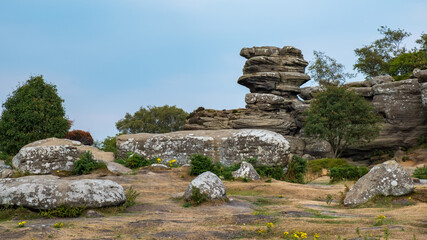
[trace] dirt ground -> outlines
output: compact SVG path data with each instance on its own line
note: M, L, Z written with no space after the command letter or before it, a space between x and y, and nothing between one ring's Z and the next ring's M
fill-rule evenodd
M196 207L184 207L184 201L171 196L183 193L193 178L188 176L189 168L182 167L176 169L154 172L147 169L138 170L134 175L113 176L98 173L73 178L88 178L111 179L123 185L126 189L131 187L140 193L137 199L137 205L129 208L123 213L96 218L46 219L27 220L24 228L18 228L19 220L0 222L0 239L160 239L283 239L283 234L293 229L307 233L309 239L313 239L314 234L320 234L319 239L363 239L363 235L384 239L384 226L390 231L389 239L413 239L414 234L417 240L427 239L427 220L426 185L417 185L415 194L394 200L393 208L388 205L360 208L347 208L340 206L335 199L329 206L325 200L328 194L338 200L340 191L344 191L344 183L333 185L327 185L328 177L323 177L309 184L295 184L273 180L269 182L264 180L248 182L234 181L224 181L230 201L222 203L206 203ZM386 216L381 226L375 226L377 214ZM64 227L59 229L53 228L55 222L64 222ZM266 231L268 222L275 224L270 231ZM362 237L358 237L357 228Z

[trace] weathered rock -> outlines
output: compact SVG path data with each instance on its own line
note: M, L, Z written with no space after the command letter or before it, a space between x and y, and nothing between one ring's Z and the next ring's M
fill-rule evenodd
M391 160L378 165L371 169L366 175L359 179L346 195L344 201L344 205L349 206L353 206L367 202L371 198L377 195L392 196L399 196L411 193L414 189L414 185L410 175L395 161Z
M427 69L422 70L418 69L414 69L413 72L413 77L416 78L417 78L420 83L427 82Z
M251 180L260 180L260 176L259 175L252 165L252 164L249 163L245 161L244 160L241 164L240 168L237 170L232 172L232 176L236 179L241 178L243 179L244 178Z
M114 206L124 203L126 200L125 192L122 186L110 180L82 179L84 180L62 180L55 176L26 176L28 177L0 179L0 205L21 206L36 209L53 209L63 205L72 206L70 207L84 206L91 208Z
M377 76L370 80L369 79L369 84L372 86L379 84L388 83L390 83L394 81L394 78L388 75L384 75L380 76Z
M122 135L117 137L117 147L119 156L124 156L129 152L134 152L139 154L148 159L155 158L160 158L165 161L176 159L178 165L182 165L190 162L190 156L193 154L202 154L212 158L213 162L220 162L226 165L234 164L251 157L258 157L259 162L267 165L286 164L288 157L289 143L282 135L266 130L253 130L249 129L235 130L180 131L163 134L150 134L146 133Z
M163 164L151 164L149 168L151 170L155 170L153 171L160 170L169 170L171 169L167 166Z
M7 178L12 176L13 174L13 170L11 166L5 164L4 161L0 160L0 178Z
M373 91L372 87L353 87L348 89L352 90L358 94L366 98L372 98L374 94Z
M352 87L356 88L363 87L372 87L371 82L369 81L359 81L355 82L350 82L343 85L350 88Z
M421 100L423 107L427 108L427 82L423 83L421 85Z
M278 110L285 107L285 98L271 94L250 93L245 95L245 101L247 104L246 108L252 108L261 110L268 111Z
M188 187L184 194L184 199L187 200L191 200L191 199L193 188L197 188L199 189L201 194L205 194L208 199L211 200L222 200L226 199L226 190L224 185L218 176L209 171L203 173L198 176L192 181L191 182Z
M90 151L96 161L104 161L111 172L123 174L131 172L131 170L120 165L114 162L114 154L110 152L105 152L94 147L83 145L80 142L67 139L49 138L48 139L40 140L29 144L21 148L17 155L13 158L12 163L15 168L22 172L27 172L31 174L47 174L58 171L72 171L74 167L74 161L78 160L81 155L88 151Z
M86 218L100 218L105 216L101 213L97 211L91 209L90 211L89 209L85 215Z
M313 99L315 94L321 91L321 87L317 86L313 87L309 87L301 88L301 91L299 95L303 100L309 100Z

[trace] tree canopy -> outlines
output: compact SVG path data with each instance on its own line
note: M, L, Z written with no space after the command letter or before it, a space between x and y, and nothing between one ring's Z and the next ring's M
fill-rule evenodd
M344 71L345 67L334 59L328 56L323 52L313 51L314 56L315 58L313 62L311 62L308 68L309 74L312 79L317 82L322 86L331 85L338 85L344 83L347 78L354 78L356 74L345 73Z
M143 132L150 133L164 133L176 131L181 130L186 121L188 114L183 110L174 106L170 106L166 105L161 107L149 106L146 108L141 107L139 110L132 115L128 113L126 113L125 117L117 122L116 125L117 129L122 133L128 134L129 133L139 133Z
M411 35L411 34L402 29L393 30L385 26L381 26L378 30L383 37L364 47L355 49L355 53L358 58L354 65L354 69L370 78L380 75L391 75L397 80L408 78L412 72L414 68L427 68L427 34L422 34L420 39L416 40L416 43L420 45L420 49L416 48L409 50L403 45L403 40Z
M382 119L375 111L372 105L362 97L351 91L343 87L331 86L327 86L325 90L318 93L310 104L310 108L304 112L304 127L303 131L306 136L324 140L330 143L335 157L339 157L344 149L348 146L361 144L369 142L378 136L380 129L379 123Z
M0 120L0 150L10 154L16 154L22 146L37 140L53 137L64 138L70 128L70 124L65 115L65 111L62 105L63 100L58 96L56 86L45 82L42 76L35 76L26 81L27 82L20 86L11 94L3 105L3 111Z

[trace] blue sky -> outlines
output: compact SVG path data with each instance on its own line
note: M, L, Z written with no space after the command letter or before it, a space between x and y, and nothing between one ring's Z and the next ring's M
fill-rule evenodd
M91 132L94 138L99 140L117 133L115 123L128 112L133 113L143 106L175 105L189 112L200 106L217 109L230 109L244 107L244 95L250 91L236 82L241 74L245 59L238 55L242 47L263 46L294 46L301 49L307 62L311 60L313 50L323 51L351 70L356 58L353 50L380 38L376 28L384 24L393 29L401 28L413 34L405 43L410 48L423 31L427 33L427 0L385 0L381 1L305 0L294 1L280 0L92 0L1 0L0 6L0 101L2 104L20 82L24 82L32 75L43 74L46 81L56 84L60 95L63 99L68 118L74 121L73 129L80 129ZM363 80L363 75L359 74L356 80Z

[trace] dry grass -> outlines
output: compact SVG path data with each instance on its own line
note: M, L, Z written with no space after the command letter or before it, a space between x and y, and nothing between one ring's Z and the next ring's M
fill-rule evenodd
M18 220L12 220L0 223L0 239L163 239L280 239L284 232L294 228L306 232L311 240L314 233L320 234L320 239L337 239L339 234L342 238L357 238L356 228L359 228L362 235L383 236L383 226L374 227L376 215L381 214L387 216L384 222L391 232L391 239L411 239L414 233L419 240L426 236L427 222L426 217L427 205L423 200L427 191L427 186L417 186L417 194L422 196L413 200L416 205L397 207L373 207L352 209L341 207L334 201L329 207L324 200L329 193L336 198L339 192L344 190L344 184L326 185L321 179L309 185L302 185L272 180L271 184L263 181L242 182L238 181L225 181L228 195L231 200L226 203L204 204L198 207L183 208L183 201L171 199L172 194L185 191L192 177L188 175L188 168L180 168L167 171L152 172L147 169L138 170L135 175L116 176L99 173L69 178L91 178L110 179L118 182L126 188L132 187L141 194L137 198L138 204L130 208L127 212L102 218L52 219L27 220L25 228L17 228ZM266 229L266 222L274 222L274 227L270 233L261 235L254 231L258 229ZM64 228L54 229L53 224L59 221L64 222Z

